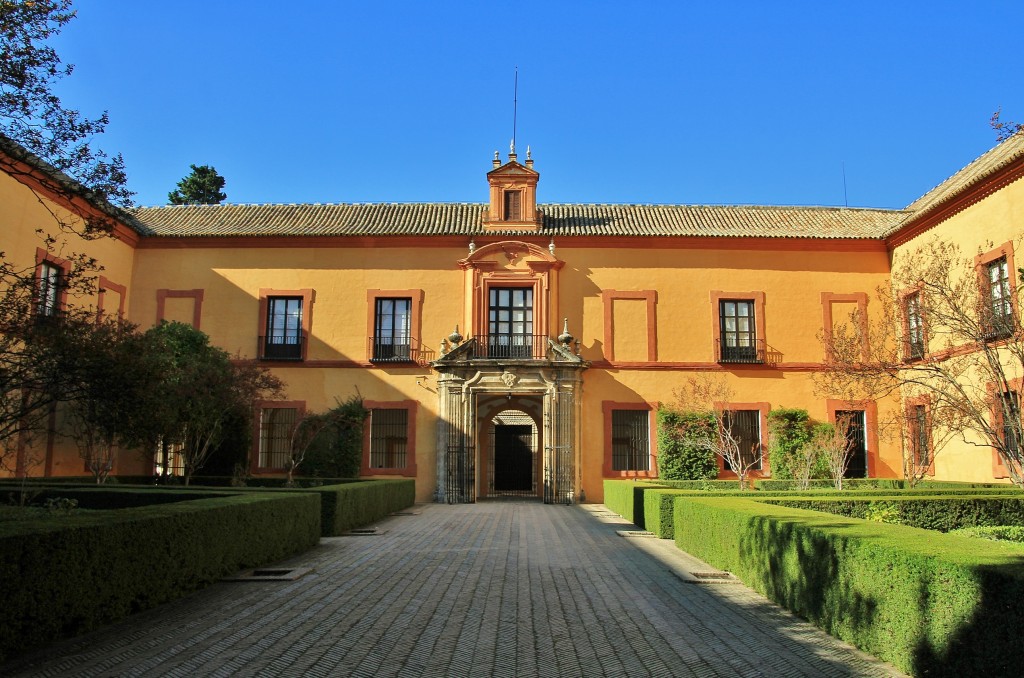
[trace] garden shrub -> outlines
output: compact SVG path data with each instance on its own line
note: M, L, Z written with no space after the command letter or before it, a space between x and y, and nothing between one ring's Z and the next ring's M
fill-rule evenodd
M1016 525L1011 525L1007 526L980 526L955 529L949 533L963 536L981 538L996 541L1000 541L1020 543L1024 543L1024 526Z
M717 457L713 451L693 443L693 431L700 429L714 429L715 419L712 414L693 412L681 412L663 407L657 411L658 433L658 470L659 480L710 480L716 478L718 473Z
M734 573L746 584L837 637L843 639L915 676L1019 675L1019 630L1024 624L1024 606L1017 604L1024 594L1024 566L1018 552L1001 545L902 526L868 522L765 503L744 497L713 498L691 494L674 498L675 541L678 547L714 566Z
M769 462L773 479L796 481L800 475L799 470L803 466L802 449L811 442L812 422L806 410L791 408L779 408L769 411L767 416L769 432ZM810 478L818 479L829 477L828 466L824 459L819 456L811 467Z

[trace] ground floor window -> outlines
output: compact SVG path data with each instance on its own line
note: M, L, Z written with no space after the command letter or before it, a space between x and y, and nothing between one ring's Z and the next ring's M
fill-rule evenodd
M612 437L611 441L612 451L612 471L650 471L650 441L649 412L645 410L612 410Z
M370 420L370 469L404 469L407 465L408 435L408 417L409 413L407 409L378 409L371 409Z
M757 410L728 410L723 413L723 423L729 430L732 437L736 442L743 468L760 470L762 466L761 412ZM728 470L736 470L731 468L731 464L726 459L724 467Z
M260 416L260 431L258 461L258 467L265 469L285 469L290 456L291 452L291 437L298 418L298 408L262 408Z

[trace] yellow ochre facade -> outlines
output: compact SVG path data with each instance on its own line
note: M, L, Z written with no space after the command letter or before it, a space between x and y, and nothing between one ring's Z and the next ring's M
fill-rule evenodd
M938 234L972 253L999 247L1012 249L1024 226L1024 143L1019 134L981 157L904 210L807 207L663 205L546 205L536 200L544 188L532 158L485 161L480 167L482 204L248 205L151 207L124 212L115 237L66 245L96 257L104 267L94 298L75 301L120 312L144 328L167 319L193 324L229 353L259 359L286 382L286 400L260 406L249 465L251 473L281 473L270 437L279 411L318 411L357 393L372 412L364 445L363 476L416 478L417 501L467 501L505 495L535 496L551 502L602 501L602 479L658 477L655 413L659 403L679 405L679 389L695 374L721 375L731 390L730 401L717 406L749 414L750 434L764 449L758 475L769 476L766 412L776 407L803 408L816 420L834 419L837 411L857 413L862 440L853 474L884 478L902 475L900 442L878 434L878 421L901 402L839 402L814 391L830 329L857 309L875 317L875 294L922 239ZM37 230L53 222L51 210L88 211L89 200L61 201L38 179L48 168L7 154L0 182L0 205L5 223L1 249L15 261L39 265ZM988 448L953 444L934 460L936 480L999 481ZM71 446L52 440L22 472L32 475L83 475L82 463ZM122 452L115 474L151 474L154 463L138 453Z

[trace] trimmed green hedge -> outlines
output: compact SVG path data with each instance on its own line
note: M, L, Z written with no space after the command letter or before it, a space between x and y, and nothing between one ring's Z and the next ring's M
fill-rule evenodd
M660 489L667 489L667 486L659 483L641 482L630 480L607 480L603 481L604 497L604 505L639 527L645 528L644 517L644 493L649 490Z
M894 525L867 522L738 498L679 497L674 502L675 541L678 547L720 568L733 572L747 584L836 636L917 676L1019 675L1019 630L1024 624L1024 565L1017 547Z
M392 480L371 480L306 489L321 495L322 515L322 536L336 536L357 527L378 521L392 513L412 506L415 501L415 479L396 479Z
M74 635L178 597L240 569L257 566L290 557L314 546L320 538L320 498L316 493L249 493L112 511L83 511L0 525L0 658L63 636Z
M818 498L765 499L768 503L825 512L855 518L873 520L945 532L965 527L1011 525L1024 525L1024 498L1017 493L1013 496L984 494L980 496L976 490L968 490L971 494L967 496L932 495L928 496L884 495L880 496L847 498L840 497Z
M47 489L36 486L29 490L36 503L51 497L64 497L77 499L81 508L111 509L173 502L248 492L265 493L315 493L321 495L321 537L337 536L357 527L378 521L392 513L412 506L415 501L415 480L410 478L376 480L358 480L342 479L337 484L298 488L282 487L284 479L276 486L252 487L218 487L214 490L206 486L130 486L126 485L66 484L57 488ZM0 483L0 499L8 488L14 491L14 486Z

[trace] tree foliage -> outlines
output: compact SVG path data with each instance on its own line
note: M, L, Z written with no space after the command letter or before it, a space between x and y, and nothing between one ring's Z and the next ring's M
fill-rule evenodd
M106 111L94 118L85 117L78 110L65 106L54 90L62 79L72 74L74 66L63 62L48 41L59 33L75 16L71 0L0 0L0 133L86 189L95 197L119 206L130 206L132 194L127 187L122 155L110 156L94 145L94 138L104 130L109 120ZM56 182L54 186L60 190L75 190Z
M806 489L810 480L829 477L827 462L809 444L812 440L815 423L804 409L777 408L770 411L767 416L769 433L769 456L772 478L799 481L802 489Z
M169 204L178 205L202 205L219 204L227 198L226 194L222 190L225 184L225 180L212 166L204 165L199 166L192 164L190 174L177 183L177 188L168 194Z
M362 452L363 425L370 412L363 407L361 396L354 395L343 401L338 401L334 407L324 412L306 414L296 425L291 438L290 456L287 468L289 486L293 481L293 476L301 464L306 475L329 477L358 477Z
M1019 316L1021 288L1001 283L996 295L988 279L989 271L961 252L958 246L936 236L901 257L893 269L891 286L878 289L875 314L868 320L855 315L833 329L825 371L818 375L817 391L843 400L912 400L927 403L929 454L923 459L911 439L914 428L907 409L901 406L892 407L889 416L879 418L880 435L900 438L905 476L912 485L927 473L937 454L954 438L966 445L995 450L1014 484L1024 487L1024 428L1021 421L1021 379L1024 375L1024 331ZM914 293L926 330L924 351L910 351L911 342L905 325L907 292Z
M740 489L747 490L748 484L747 479L751 470L760 464L761 457L760 450L742 450L740 436L733 431L733 421L728 410L720 409L720 404L734 400L732 390L723 376L704 374L689 378L684 386L674 393L680 409L690 409L701 413L713 421L715 425L708 427L696 427L690 430L688 437L696 447L706 450L721 459L726 467L737 474Z
M717 477L718 469L714 452L701 443L708 438L715 423L714 415L702 412L683 411L662 407L657 411L658 433L658 470L659 478L667 480L709 480Z
M72 437L87 468L100 484L113 469L119 447L131 444L136 437L136 431L148 421L152 406L151 387L165 377L160 358L150 337L139 332L136 327L116 319L109 318L94 322L89 330L81 332L80 350L66 377L72 390L63 406L68 429L63 433Z
M279 396L284 386L279 379L251 360L232 360L226 352L210 344L208 336L187 324L174 322L160 324L146 332L154 342L165 365L165 378L150 388L153 399L148 426L137 428L135 444L146 449L159 449L166 460L168 450L173 446L179 447L183 463L186 484L205 463L222 438L225 425L230 419L251 412L256 400Z

